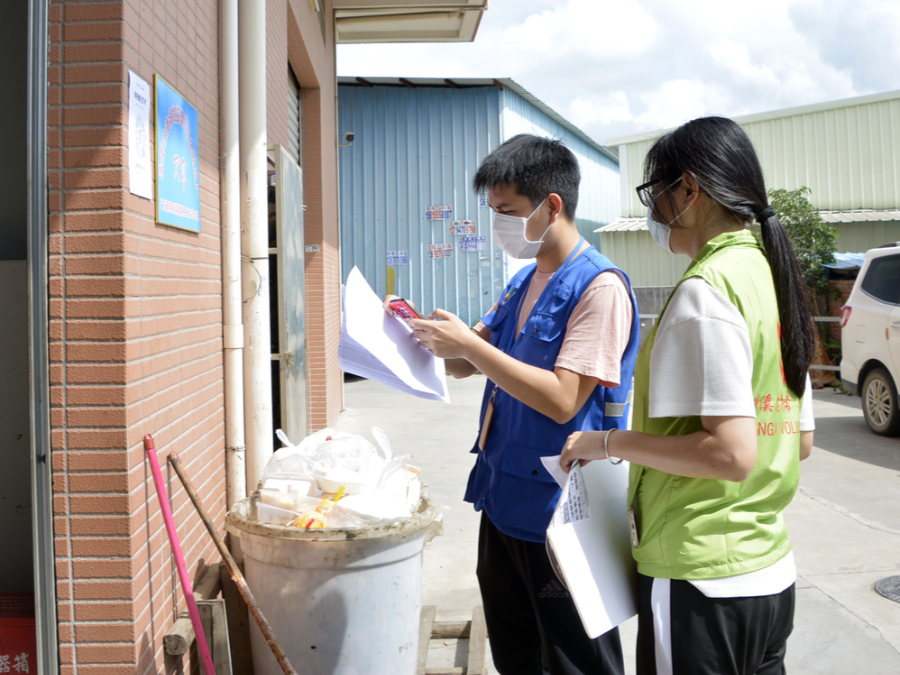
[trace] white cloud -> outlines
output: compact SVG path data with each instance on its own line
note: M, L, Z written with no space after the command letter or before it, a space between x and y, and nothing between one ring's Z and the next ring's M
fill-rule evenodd
M752 4L714 0L491 0L474 43L456 44L339 46L338 68L341 75L473 77L511 77L601 142L611 137L671 126L703 114L739 115L819 102L898 88L900 74L900 3L895 0L755 0Z
M726 89L718 85L704 82L697 79L678 79L664 82L656 89L638 94L645 111L635 117L635 122L642 131L676 126L697 117L715 114L724 114L730 106L730 96Z
M588 59L616 59L639 58L651 43L656 32L656 24L637 0L600 1L594 0L569 0L568 2L554 3L554 8L529 16L520 24L505 31L505 38L519 48L514 51L532 59L549 57L555 60L575 56ZM634 27L641 27L640 31L635 32Z
M613 122L625 122L633 119L627 96L624 91L620 90L605 94L580 94L559 112L576 126L582 127L599 124L609 124Z
M856 85L865 90L880 91L898 88L900 65L900 4L893 0L793 0L789 14L792 22L805 37L810 46L818 52L826 63L838 69L845 70Z

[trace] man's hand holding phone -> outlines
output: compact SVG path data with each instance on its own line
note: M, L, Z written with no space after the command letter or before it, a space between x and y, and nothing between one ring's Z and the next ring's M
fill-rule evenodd
M401 317L413 328L413 335L423 348L446 360L447 372L458 378L471 376L477 370L462 356L466 351L465 345L472 339L488 340L487 335L482 335L471 330L458 317L444 310L437 309L425 319L412 302L393 295L387 295L383 301L384 311L390 315Z
M405 320L417 319L421 319L422 317L411 302L395 296L388 296L385 302L387 313L398 315Z

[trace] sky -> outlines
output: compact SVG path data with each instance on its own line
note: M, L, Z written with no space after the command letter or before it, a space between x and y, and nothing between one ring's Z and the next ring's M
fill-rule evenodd
M337 52L338 75L367 77L510 77L600 143L636 133L673 127L696 117L712 114L732 117L900 89L900 0L490 0L473 43L338 45Z

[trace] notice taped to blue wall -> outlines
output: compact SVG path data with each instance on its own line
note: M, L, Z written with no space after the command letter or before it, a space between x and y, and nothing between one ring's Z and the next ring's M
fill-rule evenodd
M461 251L472 252L484 251L486 247L486 238L483 236L467 236L461 238L459 241L459 247Z
M386 259L387 265L409 265L409 260L408 251L402 250L388 250L386 253Z
M197 110L157 74L155 80L156 177L156 222L197 232L201 232L199 174L199 139Z

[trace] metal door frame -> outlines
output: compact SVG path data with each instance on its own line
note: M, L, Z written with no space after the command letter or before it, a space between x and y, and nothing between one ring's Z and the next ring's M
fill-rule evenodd
M57 610L50 441L48 275L48 183L47 98L49 29L47 0L29 0L28 94L27 105L28 241L29 367L32 505L32 527L37 645L37 672L42 674L59 673Z

